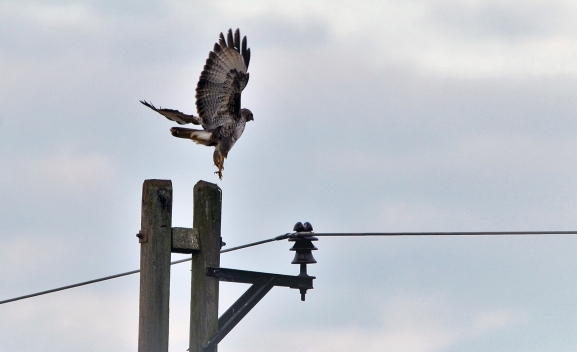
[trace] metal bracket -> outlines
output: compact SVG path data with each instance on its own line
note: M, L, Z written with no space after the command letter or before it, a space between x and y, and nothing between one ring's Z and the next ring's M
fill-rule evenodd
M302 290L313 289L313 276L293 276L231 269L214 267L207 267L206 272L207 276L216 278L220 281L243 283L249 283L253 284L218 320L218 332L204 345L203 350L207 352L215 351L217 345L248 313L274 286L279 286Z

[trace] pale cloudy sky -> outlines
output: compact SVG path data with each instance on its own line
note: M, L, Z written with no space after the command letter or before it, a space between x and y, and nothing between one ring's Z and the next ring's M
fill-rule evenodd
M223 237L230 247L287 233L296 221L310 221L318 232L355 231L577 230L577 3L570 1L405 0L351 2L339 1L19 1L0 0L0 300L138 268L141 187L144 178L172 179L174 188L173 226L191 226L192 188L199 179L218 183L223 191ZM304 304L296 291L275 287L220 345L220 351L341 352L574 351L577 347L577 237L476 238L320 238L315 256L319 262L308 270L318 277ZM133 351L137 349L138 275L0 306L1 351ZM223 182L213 176L212 151L169 136L173 124L138 103L139 99L193 113L196 80L220 32L239 27L252 49L249 84L242 97L255 116L228 157ZM222 255L222 267L295 274L289 242L276 243ZM185 351L188 343L189 264L179 264L172 269L170 351ZM242 285L221 284L221 310L225 310L246 288Z

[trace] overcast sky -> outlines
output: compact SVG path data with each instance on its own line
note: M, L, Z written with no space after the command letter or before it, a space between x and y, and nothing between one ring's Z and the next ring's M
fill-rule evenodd
M171 179L174 187L173 226L192 226L192 188L199 179L217 183L223 190L223 238L230 247L289 233L296 221L310 221L317 232L577 230L577 2L568 0L489 1L485 0L295 1L54 1L0 0L0 300L139 268L140 192L144 179ZM552 237L382 238L321 238L309 273L318 277L304 304L295 290L275 287L219 345L221 352L353 352L575 351L577 347L577 237ZM5 351L137 351L139 279L136 275L0 306L0 350ZM250 80L241 102L255 114L227 159L222 182L213 174L212 149L170 136L174 124L137 102L141 100L195 114L194 91L201 69L220 32L239 27L251 47ZM222 267L297 275L289 242L277 242L222 255ZM187 350L191 268L188 263L172 267L170 352ZM221 311L226 310L247 287L239 284L221 284Z

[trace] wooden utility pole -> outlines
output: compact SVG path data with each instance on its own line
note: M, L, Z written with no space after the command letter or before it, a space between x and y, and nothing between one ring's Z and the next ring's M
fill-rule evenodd
M140 299L138 352L168 352L169 322L169 303L171 246L172 185L171 180L145 180L143 185L141 229L138 235L141 245Z
M222 197L221 190L217 185L200 180L194 187L194 203L193 228L199 231L200 251L193 253L192 258L191 307L189 352L216 352L216 347L211 351L203 351L203 345L218 332L218 312L219 282L217 278L207 276L207 266L220 267Z

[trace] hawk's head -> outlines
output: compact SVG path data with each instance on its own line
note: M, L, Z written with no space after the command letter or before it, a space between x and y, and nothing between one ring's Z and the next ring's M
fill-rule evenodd
M241 117L246 121L250 121L254 120L252 112L248 109L243 108L243 109L240 110Z

